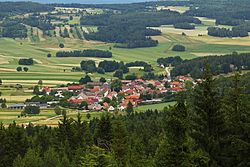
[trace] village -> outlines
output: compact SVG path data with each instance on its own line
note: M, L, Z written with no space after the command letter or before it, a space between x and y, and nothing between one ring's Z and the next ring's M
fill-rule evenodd
M166 101L165 95L173 95L181 91L185 90L186 83L188 82L195 86L196 82L190 77L184 76L179 76L172 80L165 78L159 81L157 80L144 80L140 79L132 80L114 80L117 82L115 89L112 85L112 82L89 82L84 85L78 85L74 84L63 87L50 87L46 86L40 87L40 92L42 92L44 97L51 97L46 100L40 100L39 96L36 96L30 100L23 103L9 105L8 108L11 109L23 109L28 106L36 106L42 109L51 108L57 106L61 106L67 108L71 108L80 109L86 111L110 111L108 112L117 111L124 111L130 103L135 107L142 105L161 103Z

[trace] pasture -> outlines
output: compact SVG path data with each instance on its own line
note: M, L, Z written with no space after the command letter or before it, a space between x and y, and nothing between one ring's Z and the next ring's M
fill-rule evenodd
M57 126L59 121L63 118L60 114L60 116L56 115L53 109L42 109L40 113L41 114L34 115L20 116L22 111L23 110L14 110L4 109L0 109L0 122L1 122L5 125L15 122L20 125L25 125L29 123L31 123L35 125L40 125ZM67 115L69 118L76 119L77 117L78 112L80 112L82 120L88 120L87 115L88 113L75 110L67 109ZM103 112L90 112L90 119L97 118L99 118Z
M173 106L176 102L165 102L167 103L163 103L155 104L145 105L139 106L135 108L135 111L141 112L142 111L151 110L155 111L153 110L163 111L164 108L169 106Z

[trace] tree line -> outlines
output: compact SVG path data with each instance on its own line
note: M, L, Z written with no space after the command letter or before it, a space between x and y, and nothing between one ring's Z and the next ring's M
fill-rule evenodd
M174 28L180 29L184 29L191 30L195 29L195 25L193 25L189 23L184 22L182 23L178 23L174 24Z
M113 72L119 69L120 69L124 72L122 73L128 73L129 71L128 67L126 66L125 66L124 62L110 61L106 60L102 61L98 64L98 67L95 62L96 61L90 60L82 61L81 61L80 65L82 70L93 73L93 72L97 72L101 74L103 74L107 72Z
M158 58L157 61L158 65L164 65L165 67L170 66L170 65L175 66L182 63L183 61L183 60L180 56L176 56L174 57L170 57L162 58Z
M19 59L18 64L21 65L33 65L34 63L33 59L31 58L26 59L28 58L21 58L23 59Z
M86 49L88 50L78 51L60 51L56 53L56 57L90 57L107 58L111 58L112 56L112 52L108 51L101 50L95 49Z
M40 167L44 166L73 167L98 166L112 166L116 167L131 166L153 166L157 167L170 166L193 166L202 167L206 166L210 167L219 166L223 167L248 166L250 149L249 136L250 113L249 96L246 92L240 75L236 75L232 78L222 80L228 83L221 93L218 80L213 79L208 67L207 67L203 75L203 82L198 84L193 90L189 89L179 95L177 102L174 106L166 107L162 112L149 110L145 112L134 112L132 105L127 106L126 112L123 116L104 114L99 118L92 118L91 112L88 116L88 120L83 121L80 114L74 119L68 118L65 113L58 126L59 127L35 126L30 123L26 128L19 126L14 123L6 127L0 125L0 146L1 150L0 155L0 167L13 166L11 167L30 166L35 166Z
M171 71L171 76L188 75L189 73L192 77L196 78L200 78L202 75L204 68L204 62L208 62L211 66L211 70L213 75L224 74L235 71L236 70L249 70L250 68L250 54L248 53L240 53L234 52L234 53L226 55L220 56L213 56L196 58L191 60L185 60L182 62L176 65Z
M206 30L208 30L208 35L218 37L244 37L249 36L248 31L248 30L241 26L236 26L238 27L233 27L232 29L224 28L214 27L210 27Z

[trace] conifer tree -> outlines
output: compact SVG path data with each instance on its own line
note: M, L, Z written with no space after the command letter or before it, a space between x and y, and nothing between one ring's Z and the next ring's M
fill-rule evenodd
M226 114L227 134L225 140L227 146L223 151L225 157L224 164L227 166L248 166L250 161L249 153L250 151L250 137L249 139L250 134L249 130L250 124L250 107L248 99L246 94L244 94L245 91L241 84L241 80L240 74L236 73L233 79L233 85L226 94L223 100L223 109Z
M188 127L187 114L187 110L183 100L179 100L179 101L175 106L170 108L171 109L165 108L165 112L169 112L168 113L166 120L166 130L165 128L166 133L162 138L160 142L159 146L156 152L155 163L157 167L160 166L179 167L192 166L188 161L188 154L189 150L187 142L187 133Z
M100 119L98 123L96 128L94 137L96 145L102 148L109 149L109 146L112 138L111 127L111 123L110 116L107 114L103 114Z
M119 166L126 166L127 147L127 130L124 121L120 119L118 119L112 122L112 141L111 148L114 153L116 161L118 162Z
M194 140L197 145L197 148L201 149L207 156L209 160L208 165L210 167L214 167L218 166L219 160L220 146L220 141L222 132L225 128L223 119L224 121L223 115L221 111L221 101L219 96L214 85L214 80L211 73L210 66L206 64L202 80L196 87L194 91L193 98L193 107L190 111L192 116L191 121L192 119L192 130L191 134Z

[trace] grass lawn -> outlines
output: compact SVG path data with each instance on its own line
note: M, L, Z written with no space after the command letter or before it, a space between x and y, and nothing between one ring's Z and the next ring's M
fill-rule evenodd
M173 105L177 102L168 102L166 103L153 104L147 105L139 106L135 108L135 111L145 111L149 109L152 110L156 110L161 111L165 108L164 107L170 106L168 105Z

